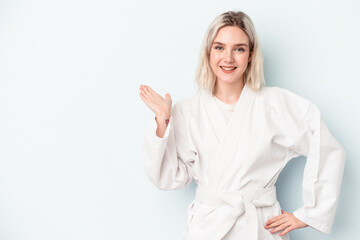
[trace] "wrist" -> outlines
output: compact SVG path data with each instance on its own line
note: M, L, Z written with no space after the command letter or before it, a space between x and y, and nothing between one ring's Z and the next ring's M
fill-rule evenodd
M162 124L165 123L166 125L167 126L168 126L170 118L170 116L155 116L155 120L156 120L158 124Z
M170 113L165 112L163 113L157 113L155 114L156 118L162 120L169 119L171 115Z

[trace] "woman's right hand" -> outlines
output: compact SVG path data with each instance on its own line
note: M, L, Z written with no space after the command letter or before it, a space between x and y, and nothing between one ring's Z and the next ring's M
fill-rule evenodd
M167 119L170 118L171 113L172 101L170 94L167 93L164 98L157 93L148 86L146 85L140 85L140 92L139 94L141 98L145 103L155 114L157 118Z

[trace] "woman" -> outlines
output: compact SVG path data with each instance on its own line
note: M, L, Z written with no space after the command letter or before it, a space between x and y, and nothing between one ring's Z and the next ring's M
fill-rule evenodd
M199 93L194 96L180 100L172 108L172 101L169 93L163 98L148 86L140 85L140 97L156 115L150 126L143 145L143 163L147 174L153 183L161 189L177 189L185 187L193 180L197 183L196 197L188 209L187 227L183 238L188 240L289 239L288 233L295 229L310 226L322 232L329 233L333 222L344 167L345 153L343 148L331 134L322 120L318 108L311 102L285 89L264 86L264 82L261 49L252 23L249 17L242 12L230 12L220 14L209 27L203 45L197 75ZM292 213L282 211L276 197L275 183L281 171L289 160L300 155L308 156L303 179L303 206Z

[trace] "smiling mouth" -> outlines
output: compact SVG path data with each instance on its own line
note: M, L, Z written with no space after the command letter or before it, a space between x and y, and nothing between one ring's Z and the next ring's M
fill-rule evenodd
M226 67L220 66L220 68L222 68L224 70L229 71L234 70L238 67Z

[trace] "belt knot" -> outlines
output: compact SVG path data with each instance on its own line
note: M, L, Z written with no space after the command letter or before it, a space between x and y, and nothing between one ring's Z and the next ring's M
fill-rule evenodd
M232 206L234 210L232 216L227 216L222 226L219 226L218 236L213 239L221 239L231 228L240 216L245 215L248 225L247 240L258 240L258 218L257 214L256 207L262 207L271 206L275 204L277 200L276 197L276 190L275 186L267 188L251 190L229 191L215 191L207 188L203 186L197 186L195 200L206 204L213 205L217 206L228 205Z

